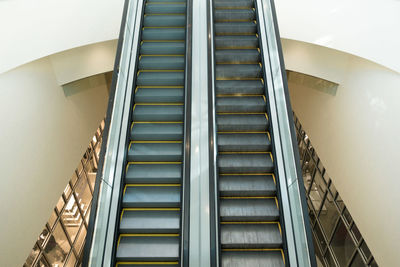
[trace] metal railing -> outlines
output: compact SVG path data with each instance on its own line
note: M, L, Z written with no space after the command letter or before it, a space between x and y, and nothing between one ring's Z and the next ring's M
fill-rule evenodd
M99 162L99 155L105 124L103 120L92 139L79 164L58 201L49 219L34 245L34 246L24 265L25 267L36 266L79 266L81 263L83 251L88 225L90 210L94 188L96 174Z
M306 190L306 195L310 220L312 228L315 250L319 265L328 266L378 266L375 261L367 245L334 185L310 141L298 118L294 116L297 135L297 140L300 153L300 161L302 166L304 186Z

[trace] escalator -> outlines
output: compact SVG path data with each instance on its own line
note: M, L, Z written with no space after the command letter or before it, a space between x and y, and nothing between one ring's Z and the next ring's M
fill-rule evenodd
M280 207L277 190L276 171L272 147L271 130L267 108L268 100L264 81L265 77L257 21L256 7L253 0L213 0L214 36L215 82L215 106L216 118L218 199L217 211L219 215L219 249L221 266L285 266L285 255Z
M148 0L144 2L141 34L138 51L137 70L134 92L134 98L131 110L131 123L128 140L129 147L127 151L125 173L123 180L123 189L120 202L119 223L116 240L114 263L118 266L180 266L181 260L182 185L184 153L183 145L184 139L185 86L186 16L186 2L181 0Z

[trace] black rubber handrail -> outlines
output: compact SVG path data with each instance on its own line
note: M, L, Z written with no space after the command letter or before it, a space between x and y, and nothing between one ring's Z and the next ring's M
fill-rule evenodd
M113 110L117 82L119 75L119 67L121 59L122 48L124 40L124 35L126 23L128 6L129 6L129 0L125 0L122 17L119 36L117 49L112 78L112 81L109 96L107 111L105 119L105 123L101 147L99 156L99 160L92 200L91 205L89 221L88 226L83 253L82 266L88 266L92 244L98 205L100 186L102 178L105 156L109 134L109 130L111 121L111 117Z

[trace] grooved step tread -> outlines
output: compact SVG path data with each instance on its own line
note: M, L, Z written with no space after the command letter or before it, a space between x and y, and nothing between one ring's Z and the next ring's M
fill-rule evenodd
M238 196L242 197L251 196L276 196L276 186L274 178L272 175L219 175L219 184L220 196Z
M270 221L274 221L278 220L279 216L279 211L277 206L276 199L272 197L273 198L259 198L253 199L249 198L229 199L220 199L220 216L222 222L247 222Z

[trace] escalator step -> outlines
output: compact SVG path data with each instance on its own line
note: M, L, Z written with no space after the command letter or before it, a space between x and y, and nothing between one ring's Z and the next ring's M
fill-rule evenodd
M253 22L232 22L226 23L228 22L223 22L215 23L215 33L217 36L220 35L255 35L257 32L257 25L256 23L252 21Z
M161 56L141 56L139 63L139 69L143 70L183 70L185 66L185 59L183 55L182 56L176 55L167 55L163 56L159 55Z
M229 63L231 64L233 63L238 64L253 63L257 64L261 59L260 54L257 49L226 49L222 50L216 50L215 53L215 60L217 64Z
M220 195L223 196L241 197L250 196L276 196L276 185L274 179L272 175L219 175L219 185Z
M185 32L186 32L185 28L144 28L142 32L142 39L146 41L151 40L184 40L185 38Z
M263 96L237 96L229 97L225 96L223 97L217 97L216 102L216 112L219 113L264 113L266 110L266 103Z
M251 35L247 36L215 36L215 41L214 39L216 49L221 49L234 48L238 49L243 48L248 49L257 48L259 44L259 41L256 35Z
M140 51L141 55L153 55L162 54L160 55L169 54L175 55L180 54L184 54L185 52L185 43L183 42L165 42L159 41L161 42L144 42L142 43Z
M123 197L122 204L124 208L128 208L145 207L147 208L152 207L162 208L167 207L180 207L180 193L181 187L171 184L171 186L165 185L162 186L158 185L144 185L146 186L138 185L127 185Z
M137 85L140 86L183 86L185 78L184 77L184 72L182 71L176 71L178 72L170 71L164 71L166 72L160 71L152 71L148 72L144 71L140 71L138 75L137 81Z
M222 248L241 248L245 249L254 248L278 248L282 246L282 237L279 228L278 223L266 223L262 224L221 224L221 242Z
M217 123L218 131L223 132L249 132L266 131L268 127L268 121L265 115L261 114L247 115L238 115L217 115L216 119Z
M218 165L220 173L269 173L274 171L274 165L272 161L271 157L269 153L253 154L249 154L220 154L218 158Z
M267 250L265 251L226 251L222 252L221 261L221 266L224 267L257 267L284 267L285 265L282 254L281 250Z
M263 84L260 80L252 81L229 80L225 81L216 81L215 85L216 89L216 94L219 95L223 95L248 94L262 94L264 93L264 89Z
M138 122L166 122L170 121L177 122L183 121L183 105L136 105L136 106L133 112L133 121Z
M116 257L118 261L149 261L153 262L158 261L173 261L179 259L179 250L180 240L179 236L141 236L121 235L119 243L117 250Z
M235 79L233 80L247 79L262 78L262 69L260 65L258 64L217 64L215 69L216 73L216 79Z
M179 3L174 2L170 3L164 2L166 3L161 3L151 2L146 4L145 9L145 13L148 14L185 14L186 12L186 4L185 2Z
M255 11L252 9L241 9L231 10L221 9L219 10L215 10L214 15L214 21L218 22L223 21L235 21L239 20L244 21L251 21L255 20L256 16Z
M162 209L151 210L153 209L141 210L137 210L127 209L123 211L119 229L121 233L180 233L180 210L178 209L174 210Z
M279 211L276 202L276 198L258 198L252 199L241 198L237 199L220 199L220 217L222 222L248 222L271 221L275 221L279 219Z
M214 6L216 9L227 8L225 9L233 8L231 9L240 8L251 8L254 6L253 1L254 0L241 0L237 1L231 0L216 0L218 1L214 1Z
M131 136L131 140L142 141L175 141L183 139L183 123L136 123L132 125Z
M129 184L132 183L159 184L168 183L181 183L182 175L182 164L134 164L129 164L127 168L127 174L126 172L125 182Z
M218 150L221 152L255 152L270 151L271 147L271 143L267 133L226 133L222 134L219 134L218 139Z
M135 102L138 103L168 103L166 102L175 103L183 103L184 101L184 89L182 88L138 88L137 92L135 94Z
M182 14L183 15L153 15L149 14L144 16L143 22L143 26L146 27L185 27L186 23L186 15Z
M145 162L178 162L182 160L182 143L131 143L128 152L127 159L128 161ZM173 140L169 142L174 142Z

